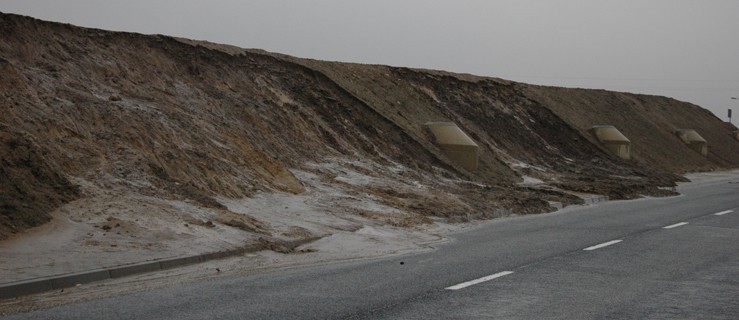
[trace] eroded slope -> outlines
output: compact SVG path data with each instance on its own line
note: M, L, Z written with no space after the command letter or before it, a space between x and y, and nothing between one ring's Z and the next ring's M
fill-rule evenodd
M209 250L247 242L309 239L377 224L405 228L431 223L430 216L459 220L513 213L539 213L553 210L548 202L579 203L573 192L597 193L619 198L669 194L679 172L723 168L739 165L737 143L724 139L729 130L703 109L670 99L588 90L580 91L535 87L498 79L423 70L317 61L184 39L92 30L0 13L0 80L2 84L3 172L32 172L38 184L1 180L2 188L19 191L4 193L0 238L45 221L54 207L58 218L84 231L67 241L110 251L131 249L168 251L178 241L210 243L191 250ZM424 123L431 121L453 121L481 145L480 168L471 173L456 165L435 144ZM614 124L633 140L634 162L616 158L597 145L585 130L595 124ZM668 133L671 127L697 128L713 144L708 158L697 158L692 150L679 144L668 150L648 152L673 137ZM35 218L10 229L7 216L21 216L15 204L41 198L45 194L49 203L22 209ZM17 140L33 150L27 158L10 147ZM644 134L655 127L660 131L654 135Z

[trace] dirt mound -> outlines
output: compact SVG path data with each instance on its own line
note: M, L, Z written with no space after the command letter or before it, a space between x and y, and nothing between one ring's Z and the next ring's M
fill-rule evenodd
M231 216L225 199L248 199L265 194L288 194L309 202L299 195L309 193L314 201L341 204L333 207L314 206L332 214L347 215L346 219L410 226L426 223L428 215L460 220L514 213L536 213L554 210L548 202L579 203L576 192L600 193L617 199L666 194L679 178L674 173L738 166L737 141L726 141L728 129L703 109L671 99L598 91L543 88L497 79L434 71L317 61L191 40L80 28L0 13L0 93L3 97L0 122L14 131L3 131L3 172L28 172L23 179L0 179L1 190L18 190L19 181L28 181L28 186L50 195L13 227L19 229L48 219L48 212L77 195L68 180L79 186L81 199L73 204L78 211L95 213L96 206L125 202L132 198L144 204L157 203L162 206L156 211L189 228L229 228L252 234L296 234L294 225L285 224L280 230L267 222L271 217ZM429 121L453 121L480 145L479 169L472 173L459 166L437 146L425 125ZM586 131L593 124L614 124L633 140L634 161L621 160L600 147ZM702 158L669 133L674 128L696 128L711 144L708 158ZM35 202L21 191L3 192L3 208ZM6 219L0 222L7 230L12 224ZM84 217L76 217L75 223L87 223ZM658 148L668 140L671 148ZM25 146L17 151L9 146Z

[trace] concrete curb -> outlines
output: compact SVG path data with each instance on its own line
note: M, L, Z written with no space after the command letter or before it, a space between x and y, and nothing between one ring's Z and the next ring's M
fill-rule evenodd
M82 284L103 280L120 278L133 275L165 270L248 253L268 249L275 243L260 239L258 243L239 248L190 256L159 260L88 271L20 281L4 284L0 284L0 300L15 298L26 295L67 288ZM311 238L304 240L279 242L279 245L292 250L301 245L314 241L320 238Z

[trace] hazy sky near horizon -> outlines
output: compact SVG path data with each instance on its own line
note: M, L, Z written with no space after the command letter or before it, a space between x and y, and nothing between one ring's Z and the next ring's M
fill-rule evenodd
M729 97L739 97L739 0L382 0L364 1L342 0L269 0L251 1L221 0L203 1L181 0L64 0L0 0L0 11L26 15L41 19L109 30L171 35L261 49L315 59L437 69L495 77L536 84L603 89L668 96L697 104L712 111L726 122L728 108L734 109L734 123L738 123L739 101Z

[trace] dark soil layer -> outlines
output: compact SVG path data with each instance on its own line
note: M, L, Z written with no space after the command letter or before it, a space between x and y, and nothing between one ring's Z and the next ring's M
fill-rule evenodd
M44 157L37 145L19 133L10 131L5 125L0 124L0 182L0 236L0 240L4 239L9 235L46 222L51 219L49 212L58 206L77 197L78 193L77 188L44 161Z

